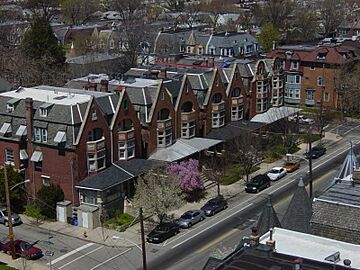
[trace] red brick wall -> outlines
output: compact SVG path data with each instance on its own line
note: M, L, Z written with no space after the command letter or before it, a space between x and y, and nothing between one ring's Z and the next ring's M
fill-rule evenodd
M20 165L19 148L19 143L14 141L8 140L1 140L0 143L0 166L2 166L5 162L5 151L6 149L10 149L13 150L13 151L15 162L14 168L16 169L20 169Z

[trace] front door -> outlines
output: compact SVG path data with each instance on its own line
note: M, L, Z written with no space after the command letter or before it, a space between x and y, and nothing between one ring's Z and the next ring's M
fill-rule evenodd
M89 228L89 222L88 217L89 219L89 213L85 212L82 212L82 227L87 228Z

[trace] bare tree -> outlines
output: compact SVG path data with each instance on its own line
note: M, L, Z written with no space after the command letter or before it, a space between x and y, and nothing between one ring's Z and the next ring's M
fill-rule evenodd
M220 185L224 178L225 174L226 157L223 151L223 153L212 152L208 151L209 155L209 156L203 163L202 174L210 181L216 184L217 186L217 195L221 197L221 194Z
M344 14L345 14L344 10L345 2L342 0L323 0L319 2L320 20L321 18L322 22L324 29L324 35L327 36L333 36L337 27L338 27L344 18Z
M133 202L136 207L142 207L145 213L151 215L155 215L158 217L160 225L165 220L169 212L176 209L185 203L177 177L169 173L165 166L161 166L153 169L143 176L138 178L135 188L135 193Z
M94 12L95 11L99 9L98 1L94 0L61 0L61 12L63 16L67 22L73 25L82 24L86 23L91 17Z
M216 31L218 26L220 16L222 12L226 9L226 4L223 2L225 1L210 1L212 2L207 2L203 4L200 7L201 10L207 12L211 15L211 27L212 27L214 31Z
M46 19L48 21L51 17L56 11L59 4L59 0L24 0L23 2L22 0L22 5L26 8L28 8L32 12L34 17L42 17Z

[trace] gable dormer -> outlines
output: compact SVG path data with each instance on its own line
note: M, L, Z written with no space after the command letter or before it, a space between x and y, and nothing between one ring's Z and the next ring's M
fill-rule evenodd
M47 117L51 108L54 104L50 103L44 103L40 105L38 111L39 109L39 116L42 117Z
M6 104L6 112L9 113L13 113L15 110L16 106L20 100L21 99L13 98L9 100L8 100Z

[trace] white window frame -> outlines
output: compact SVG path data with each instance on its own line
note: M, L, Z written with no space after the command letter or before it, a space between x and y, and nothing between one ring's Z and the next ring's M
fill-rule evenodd
M185 138L187 139L191 138L195 136L195 128L196 124L195 119L194 121L184 122L182 122L181 133L181 138Z
M51 185L50 180L50 176L42 175L41 176L43 186L49 186Z
M47 117L48 113L48 110L45 108L39 108L39 115L42 117Z
M6 112L11 113L13 113L15 108L14 104L11 104L7 103Z
M231 120L233 121L237 121L243 119L243 105L240 105L236 106L232 106L231 109Z
M118 145L119 149L119 160L127 160L131 158L135 157L135 140L133 139L126 141L119 141Z
M5 162L8 163L13 164L11 165L15 164L14 152L13 149L7 148L5 150Z
M291 61L291 65L290 69L297 70L298 70L299 64L299 62L297 61Z
M34 141L37 142L47 142L48 140L48 135L47 130L48 129L44 128L35 127L34 130Z
M330 100L330 93L326 92L324 92L324 94L323 98L324 102L329 102Z
M172 127L169 127L164 130L158 130L157 136L158 142L158 147L166 147L172 144Z
M221 111L212 112L212 126L213 128L217 128L221 127L225 125L225 110L221 110Z
M94 157L89 157L89 153L88 156L88 171L91 172L95 172L105 168L106 166L106 151L104 150L102 151L97 152L92 156ZM103 166L99 167L99 161L103 160Z

